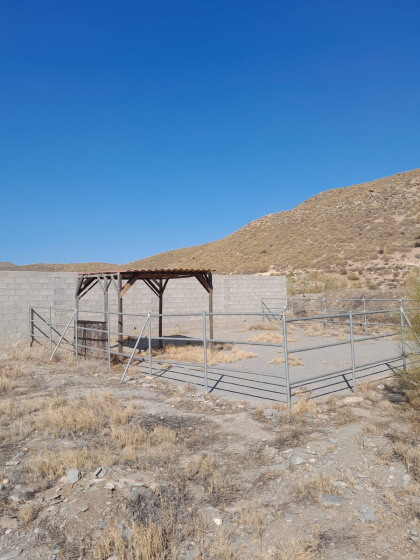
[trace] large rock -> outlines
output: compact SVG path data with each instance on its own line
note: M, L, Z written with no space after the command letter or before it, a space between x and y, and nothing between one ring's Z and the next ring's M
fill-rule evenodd
M70 469L67 474L67 478L69 483L72 484L74 484L80 480L82 475L81 474L77 469Z

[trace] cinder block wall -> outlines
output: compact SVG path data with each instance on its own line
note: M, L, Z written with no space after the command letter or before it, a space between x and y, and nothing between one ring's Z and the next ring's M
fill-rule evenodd
M76 273L67 273L7 271L0 271L0 342L26 340L28 332L28 305L32 305L41 316L48 317L48 306L53 307L52 320L62 325L67 323L75 306ZM261 297L286 299L286 279L282 276L228 275L215 275L213 279L214 289L214 312L261 312ZM195 278L170 280L164 294L163 313L196 313L208 310L208 294ZM137 281L124 298L124 313L141 313L158 312L158 299L143 282ZM103 320L103 314L96 315L88 311L103 311L103 293L98 284L80 301L80 319L92 319ZM192 325L200 326L201 318L174 317L165 319L165 326L171 328ZM138 332L141 325L140 318L126 316L124 322L124 333ZM109 289L109 311L117 312L117 292L112 284ZM215 325L222 325L230 320L215 317ZM111 320L111 330L116 330L116 315ZM157 319L152 330L156 331ZM61 327L56 329L62 331Z

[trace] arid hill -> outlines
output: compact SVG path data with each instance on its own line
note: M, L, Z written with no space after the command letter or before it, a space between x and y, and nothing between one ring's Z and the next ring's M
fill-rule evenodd
M420 265L420 168L368 183L323 192L289 211L269 215L252 222L226 238L202 245L166 252L130 263L122 268L139 268L202 267L215 269L220 273L273 273L312 270L336 272L361 268L376 271L387 269L407 271L415 265ZM119 265L100 263L65 264L59 265L39 264L17 267L9 263L0 263L0 269L6 270L17 269L29 270L82 271L115 268Z
M358 263L364 267L369 263L380 267L391 259L400 261L404 265L420 263L420 174L419 169L351 187L326 191L306 201L292 210L269 215L253 222L224 239L199 246L163 253L129 264L129 268L190 266L214 268L223 273L256 273L274 270L300 269L339 270Z

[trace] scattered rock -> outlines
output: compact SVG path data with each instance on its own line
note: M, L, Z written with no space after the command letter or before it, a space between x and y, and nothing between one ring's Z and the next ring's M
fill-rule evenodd
M115 490L115 484L110 481L109 481L105 483L104 488L106 489L113 490L111 491Z
M130 541L133 535L133 533L131 529L130 528L126 528L122 530L122 536L125 541Z
M291 523L293 521L293 517L291 515L286 513L285 516L285 521L289 523Z
M374 512L372 511L371 507L366 505L362 505L360 509L360 511L359 518L361 522L366 521L378 522L378 519Z
M74 484L80 480L82 475L81 474L77 469L70 469L67 474L67 478L69 483L72 484Z
M220 526L222 524L222 520L219 518L213 518L214 523L218 526Z
M6 517L0 517L0 528L5 529L9 529L16 530L18 527L18 521L16 517L8 516L4 516Z
M102 466L95 470L94 475L94 476L98 478L102 478L106 475L107 471L108 470L104 467Z
M324 493L322 497L322 502L325 507L336 506L338 506L345 502L345 500L339 496L331 494L328 494Z
M337 402L337 405L340 406L351 405L363 403L364 399L363 397L354 396L350 396L344 398Z
M23 551L23 549L19 548L15 549L9 549L5 550L1 553L0 560L10 560L19 556Z
M296 455L295 457L295 455L290 458L290 463L293 465L299 465L305 462L305 459L301 457Z
M15 466L19 465L19 461L8 461L4 464L7 466Z

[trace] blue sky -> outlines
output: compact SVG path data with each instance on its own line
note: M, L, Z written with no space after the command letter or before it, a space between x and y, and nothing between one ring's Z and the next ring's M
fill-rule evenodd
M324 190L359 183L420 167L420 3L416 1L230 1L177 1L145 2L1 0L0 7L0 182L2 209L0 225L0 260L16 263L98 261L125 263L167 250L208 242L225 236L263 215L289 209Z

